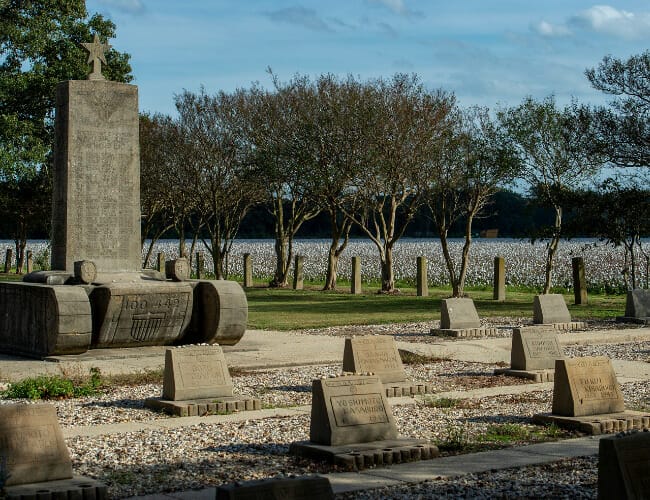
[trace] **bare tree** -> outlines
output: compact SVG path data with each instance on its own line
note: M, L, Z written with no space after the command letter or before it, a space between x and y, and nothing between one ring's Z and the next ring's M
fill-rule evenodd
M228 277L227 260L234 239L245 216L251 207L260 202L262 190L252 176L249 160L250 150L245 133L249 94L242 89L230 94L220 92L211 97L202 89L198 94L186 91L176 97L176 104L179 114L179 122L189 155L185 159L185 165L191 172L191 190L196 200L196 218L200 220L209 234L209 240L201 238L213 259L215 276L218 280Z
M583 112L576 106L568 106L561 110L556 109L555 99L551 96L540 102L528 97L517 107L501 111L498 116L516 145L522 164L522 178L529 186L532 192L539 200L552 208L555 215L554 225L541 234L543 238L548 239L543 294L550 293L554 260L562 234L563 205L567 192L593 179L602 164L603 159L593 151L590 143L591 115Z
M365 164L352 183L350 189L357 193L360 209L354 212L343 209L378 248L381 270L381 290L388 293L396 291L393 268L393 248L415 215L422 201L425 165L429 162L439 144L454 102L454 97L442 91L429 92L425 89L415 76L398 74L388 81L380 79L369 84L371 104L365 126L373 132L368 140Z
M457 111L450 127L445 135L437 154L429 164L429 181L426 199L439 235L444 258L452 287L452 296L463 297L472 239L472 225L475 218L479 216L488 205L492 196L516 177L519 164L516 158L514 149L502 129L490 118L489 111L485 108L472 108L465 111ZM464 219L464 241L459 268L449 250L448 236L449 230L460 219Z

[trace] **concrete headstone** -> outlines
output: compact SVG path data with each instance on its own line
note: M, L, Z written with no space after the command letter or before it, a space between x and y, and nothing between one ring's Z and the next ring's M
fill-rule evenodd
M397 431L393 415L380 380L378 376L368 376L355 375L315 380L312 385L312 405L310 431L310 441L314 443L333 446L382 440L397 439Z
M555 366L555 360L564 358L563 352L558 340L556 330L550 327L542 326L531 326L533 327L515 328L513 330L511 357L511 368L514 370L536 370L553 369Z
M567 323L571 323L571 316L563 296L559 294L542 294L534 297L533 302L533 323L538 324Z
M70 455L64 441L62 432L58 422L55 407L49 404L12 404L10 405L0 405L0 464L6 470L0 471L5 477L5 486L17 485L73 478Z
M622 393L619 387L610 359L606 357L580 357L555 361L555 371L552 414L573 417L621 412L626 411Z
M441 300L441 329L455 329L480 328L480 320L472 299L468 298L450 298Z
M636 289L627 292L625 315L627 317L643 319L650 319L650 290L644 289Z
M349 338L345 339L343 371L360 373L371 372L379 376L382 383L401 382L406 381L407 377L397 347L393 338L389 336L369 336Z
M606 437L600 440L599 445L598 474L598 499L645 499L650 498L650 432L632 432L625 434Z
M206 346L187 346L167 349L165 355L165 363L163 389L163 399L176 401L183 400L224 397L233 395L233 385L221 347L216 345Z

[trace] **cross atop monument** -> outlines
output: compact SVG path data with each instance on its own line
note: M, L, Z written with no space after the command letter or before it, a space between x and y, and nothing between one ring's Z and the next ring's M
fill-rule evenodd
M89 54L87 62L91 64L91 71L88 76L88 80L103 80L105 79L101 72L101 63L107 64L105 57L104 52L110 49L111 46L106 42L105 43L101 43L97 34L95 32L94 38L92 43L83 43L81 44Z

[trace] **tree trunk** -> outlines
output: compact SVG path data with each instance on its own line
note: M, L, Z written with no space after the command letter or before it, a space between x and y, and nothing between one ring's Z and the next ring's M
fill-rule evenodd
M395 291L395 287L393 265L393 251L392 246L386 245L384 247L384 251L380 258L381 272L381 291L387 293L391 293Z
M269 285L272 287L283 288L288 286L288 277L290 264L292 256L292 252L289 247L288 238L283 234L280 235L276 234L275 243L276 263L276 267L273 278Z
M452 287L452 297L459 297L459 290L458 281L456 277L455 271L455 267L450 253L447 236L447 229L439 229L439 234L443 255L447 269L450 279L450 283Z
M469 264L469 253L472 240L471 234L473 219L473 215L468 213L465 229L465 241L462 250L461 261L461 265L458 280L457 293L458 291L458 297L464 297L464 287L467 271Z
M332 238L329 249L327 269L325 283L323 290L332 290L336 289L339 258L347 246L349 239L349 234L351 227L351 221L346 217L339 227L336 216L336 208L329 210L332 230ZM343 234L343 243L339 244L342 236Z
M561 232L562 218L562 207L556 206L555 209L556 216L555 218L554 233L549 243L548 248L545 270L545 282L542 294L549 294L551 287L552 269L555 255L559 246Z

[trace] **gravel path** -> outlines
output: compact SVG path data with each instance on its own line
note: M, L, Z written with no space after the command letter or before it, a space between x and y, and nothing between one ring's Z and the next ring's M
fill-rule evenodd
M335 471L332 466L287 456L290 442L308 439L310 418L308 413L291 417L252 419L237 423L208 423L173 429L152 429L93 437L74 437L66 439L75 473L90 476L106 483L113 498L198 488L225 483L285 475ZM472 442L488 448L504 446L500 439L488 437L500 429L514 429L518 432L508 438L505 445L527 444L548 438L540 427L530 423L534 413L551 411L552 389L514 395L428 402L420 400L393 408L399 434L408 437L436 440L447 453L455 453L454 446L469 446ZM546 465L469 475L451 480L433 480L409 486L360 492L340 498L596 498L596 459L592 457L558 462ZM162 388L158 383L116 388L100 396L54 401L61 425L66 427L175 418L143 408L144 398L160 396ZM340 364L265 370L235 371L233 378L236 393L260 398L266 407L287 407L310 404L312 379L340 373ZM439 392L528 383L520 379L491 375L496 365L445 360L438 360L424 365L406 365L409 379L431 382ZM623 360L648 361L650 342L567 347L567 355L605 355ZM650 411L650 383L641 382L621 384L627 408ZM561 430L557 437L564 438L575 435ZM10 404L16 401L0 400L0 404Z

